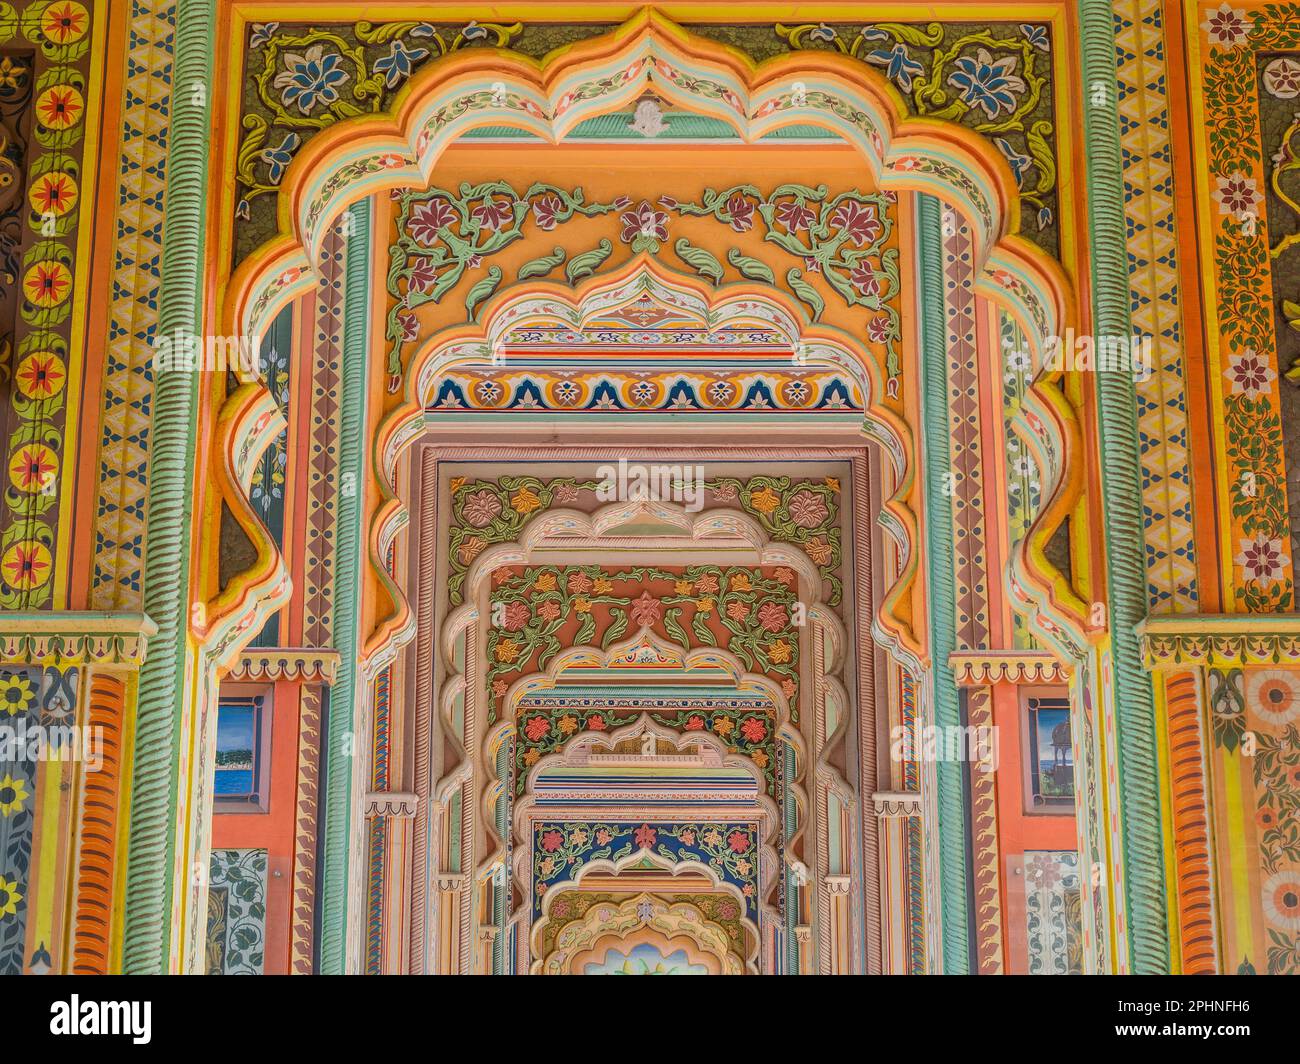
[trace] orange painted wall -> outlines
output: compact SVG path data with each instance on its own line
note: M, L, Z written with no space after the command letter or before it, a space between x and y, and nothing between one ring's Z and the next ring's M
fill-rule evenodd
M281 681L273 686L270 758L271 762L269 807L266 813L216 813L213 818L212 849L265 849L268 853L264 967L265 974L287 974L289 969L289 931L291 911L299 703L298 683Z

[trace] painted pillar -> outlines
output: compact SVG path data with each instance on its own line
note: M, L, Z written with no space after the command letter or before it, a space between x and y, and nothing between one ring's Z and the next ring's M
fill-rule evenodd
M1164 860L1157 775L1155 711L1151 682L1141 666L1136 628L1145 619L1148 607L1144 550L1135 385L1130 374L1096 373L1102 505L1105 521L1107 557L1108 626L1112 642L1113 704L1104 710L1115 719L1118 748L1110 754L1117 759L1125 890L1123 899L1132 972L1157 975L1169 971ZM1080 18L1085 106L1085 142L1092 259L1093 331L1098 336L1130 336L1128 269L1125 233L1113 14L1109 0L1080 0Z

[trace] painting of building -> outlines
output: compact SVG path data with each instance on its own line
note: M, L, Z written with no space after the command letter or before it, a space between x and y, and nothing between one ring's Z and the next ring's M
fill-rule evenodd
M0 972L284 974L1295 974L1300 968L1300 624L1294 584L1300 537L1300 23L1285 3L1113 0L829 4L231 0L10 0L0 23Z

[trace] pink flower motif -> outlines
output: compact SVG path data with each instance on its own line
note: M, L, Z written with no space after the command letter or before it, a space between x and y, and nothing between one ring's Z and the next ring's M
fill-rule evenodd
M788 587L793 586L797 578L793 570L783 566L777 568L774 573L775 578L780 582Z
M767 737L767 728L765 722L759 717L747 717L740 726L741 735L751 743L759 743Z
M680 842L686 846L694 846L695 842L696 834L694 830L687 828L683 828L679 833L678 837Z
M748 604L738 601L731 601L727 607L727 613L730 618L736 621L744 621L748 616L750 612L750 608Z
M570 484L561 484L555 488L554 495L555 500L560 503L571 503L576 501L579 496L579 490L574 486Z
M1277 376L1276 371L1269 365L1268 360L1261 356L1254 349L1248 349L1230 355L1226 374L1231 382L1231 392L1249 397L1255 396L1268 391L1268 386Z
M788 505L788 512L793 523L800 527L809 529L818 527L828 516L828 509L823 499L819 494L807 489L800 489L791 498Z
M620 235L623 242L632 244L635 251L654 243L666 241L668 237L668 214L657 210L644 199L637 207L620 215L620 221L623 227Z
M496 494L491 489L483 488L468 496L463 508L463 515L467 523L473 527L480 528L485 527L500 513L502 505Z
M697 714L694 714L688 717L684 726L686 730L703 730L705 726L705 721L703 717Z
M564 205L561 199L553 193L549 193L536 200L532 205L532 209L537 226L544 231L550 231L556 228L558 221L558 215L563 211Z
M639 847L648 849L655 844L657 837L657 831L644 823L641 827L637 828L634 834L635 843Z
M471 210L471 217L479 222L481 226L491 231L497 231L513 223L514 219L514 205L511 201L490 197Z
M596 715L589 715L585 720L584 724L586 729L592 731L601 731L606 730L607 726L603 718Z
M730 225L736 232L746 232L753 228L754 206L748 198L741 193L737 192L727 199L726 210L730 217Z
M783 629L789 624L789 614L784 606L770 601L764 603L757 612L761 626L769 632L775 632Z
M728 835L728 845L732 852L738 854L743 853L748 851L750 847L750 841L747 834L739 830L735 830Z
M792 233L808 229L816 218L815 212L797 200L792 200L778 204L775 211L775 219L788 231Z
M544 831L541 838L541 846L543 850L548 853L553 853L559 850L563 843L563 836L561 832L553 830Z
M631 604L630 612L633 619L638 625L650 627L659 620L661 605L659 601L650 595L648 591L643 591L640 597Z
M717 577L712 574L706 574L696 579L696 590L701 593L706 594L712 594L717 592L719 586Z
M1234 47L1244 41L1254 26L1253 21L1247 18L1244 11L1235 9L1225 2L1217 10L1210 12L1201 27L1207 34L1211 43L1226 47Z
M561 613L561 608L559 604L553 600L549 600L542 603L538 608L538 615L548 622L553 621L559 617Z
M588 592L592 589L593 583L589 577L581 573L574 573L570 575L567 585L568 591L575 594L584 594Z
M607 829L601 828L596 830L594 837L598 846L604 846L609 844L612 839L611 833Z
M457 221L458 215L452 204L442 197L436 197L412 207L407 224L408 233L421 245L431 248L441 240L439 230Z
M524 730L527 738L533 742L537 742L547 734L550 730L550 724L543 716L533 716L525 724Z
M1234 559L1235 563L1243 568L1245 577L1249 580L1271 583L1283 579L1289 559L1283 549L1282 541L1261 534L1252 539L1244 539L1240 541L1240 552Z
M843 230L859 248L874 241L881 235L882 227L876 216L876 207L851 198L842 201L834 210L829 224Z
M530 614L529 606L525 602L519 601L512 601L506 605L502 615L502 625L508 631L514 632L523 629L529 620Z

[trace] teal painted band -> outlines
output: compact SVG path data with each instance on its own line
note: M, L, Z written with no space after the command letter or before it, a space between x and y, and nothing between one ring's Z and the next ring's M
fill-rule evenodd
M143 589L143 611L158 625L140 674L133 755L130 821L128 830L123 969L128 974L165 973L175 928L171 917L174 877L180 729L184 675L198 393L198 374L173 371L157 374L153 384ZM214 0L179 0L176 10L175 59L173 67L157 336L172 336L180 328L192 335L200 334L209 139L211 135L211 68L215 27Z
M1096 373L1102 490L1107 546L1107 582L1114 679L1114 712L1117 728L1125 897L1131 968L1137 975L1169 972L1165 875L1158 779L1155 713L1151 679L1142 666L1135 627L1146 617L1148 607L1142 517L1142 500L1135 382L1128 373ZM1080 0L1082 61L1085 89L1085 134L1092 257L1093 329L1098 336L1130 336L1129 286L1113 18L1110 0Z
M355 710L358 700L359 608L362 527L361 486L365 478L363 441L367 404L367 339L369 334L371 213L368 199L351 207L351 234L347 240L344 289L342 372L338 470L342 483L350 472L355 490L338 492L334 637L342 661L331 692L324 771L324 840L319 899L319 969L322 974L344 974L346 966L353 752L363 747L355 737Z
M956 598L953 566L953 507L947 486L952 483L943 258L942 206L935 198L922 195L918 203L918 250L921 318L922 408L926 510L927 582L935 726L959 728L961 719L958 689L948 658L956 648ZM962 975L970 972L966 830L961 763L943 760L937 762L941 908L944 973Z

